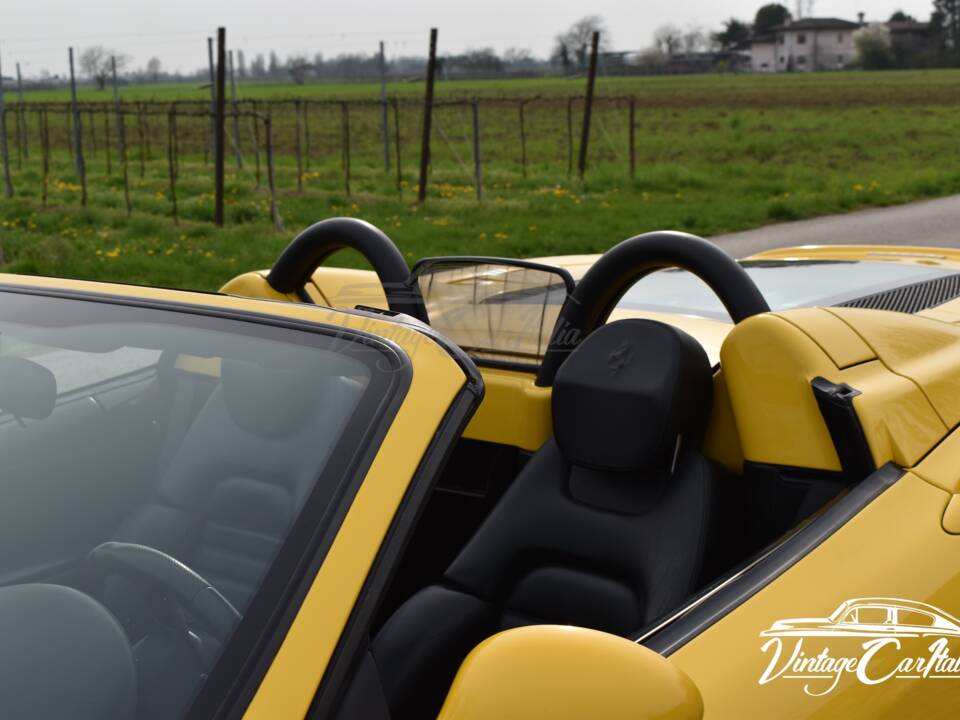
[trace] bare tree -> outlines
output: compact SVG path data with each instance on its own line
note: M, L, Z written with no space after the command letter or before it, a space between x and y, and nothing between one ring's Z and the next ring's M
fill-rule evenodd
M312 66L306 55L294 55L289 57L288 56L286 68L294 82L299 85L305 82L308 73Z
M601 52L609 50L610 44L610 37L604 21L599 15L590 15L582 18L569 27L565 32L557 35L554 41L554 48L551 54L551 60L563 66L564 70L569 70L575 59L582 66L585 62L587 53L592 41L593 32L600 32L600 39L599 48Z
M677 27L673 25L663 25L656 30L654 34L654 42L655 46L661 55L668 56L672 55L681 50L683 43L683 32Z
M118 72L126 67L129 62L129 56L108 49L102 46L93 46L83 50L79 60L80 68L84 75L96 82L98 89L103 90L111 74L111 57L116 58L116 65Z
M159 82L160 75L162 71L162 64L159 58L153 57L147 61L145 72L151 82L155 83Z
M711 41L710 36L700 26L691 25L686 28L682 34L682 45L684 52L690 53L704 52L710 50Z

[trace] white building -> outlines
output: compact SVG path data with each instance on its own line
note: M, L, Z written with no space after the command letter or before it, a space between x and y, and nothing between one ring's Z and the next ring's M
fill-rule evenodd
M754 72L775 72L777 69L777 55L776 34L772 34L754 36L750 42L750 69Z
M861 27L861 23L832 18L804 18L773 29L773 34L755 37L751 43L751 68L758 72L779 72L790 71L807 72L821 70L840 70L850 66L855 59L856 52L853 35L855 31Z

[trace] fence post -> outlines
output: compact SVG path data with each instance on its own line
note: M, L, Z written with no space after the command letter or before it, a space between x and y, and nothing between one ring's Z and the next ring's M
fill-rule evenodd
M381 122L384 162L384 168L385 172L389 172L390 166L390 159L387 92L385 46L384 41L380 41L379 49L380 92L381 114Z
M574 152L573 139L573 98L568 96L566 106L566 118L568 166L567 171L568 176L572 174L573 170L573 156Z
M73 47L69 47L69 57L71 92L71 100L73 121L74 143L75 150L74 155L76 169L81 185L81 204L85 207L87 200L86 180L82 144L82 130L80 113L78 108L74 64L74 54Z
M215 114L215 203L214 222L219 228L224 225L225 160L225 111L226 31L224 27L219 27L217 31L216 101L214 106Z
M422 137L418 193L418 203L423 204L426 199L428 171L430 159L430 146L436 61L437 29L432 27L430 35L429 58L427 68L426 86L424 106L423 133Z
M300 100L294 101L295 117L295 130L296 136L295 143L295 147L297 174L297 186L298 192L303 193L303 169L302 146L302 122L301 118L302 108L302 104Z
M636 124L635 118L636 108L636 98L631 96L629 102L629 127L629 175L631 180L635 179L636 165L635 126Z
M233 114L233 141L235 157L235 161L237 169L242 169L242 157L240 141L239 120L237 105L237 92L234 63L234 55L233 50L229 50L228 61L230 79L231 97L231 110Z
M583 179L586 169L590 127L596 75L599 37L599 31L594 31L592 36L590 62L588 75L580 149L579 154L578 171L580 179Z
M344 176L345 192L348 197L351 193L351 175L350 134L350 120L349 107L347 102L342 102L342 156Z
M115 56L111 56L111 68L113 91L113 100L116 119L117 147L118 157L121 163L125 203L127 214L131 214L132 208L129 189L129 177L127 156L125 140L125 123L123 111L120 103Z
M261 186L261 172L260 155L259 132L259 127L258 118L256 114L256 106L255 104L251 119L252 127L252 134L253 148L255 163L255 186L258 190Z
M4 196L10 198L14 195L9 163L9 151L7 137L6 117L2 75L2 67L0 67L0 154L2 158L4 182Z
M213 38L208 36L207 40L208 58L208 64L210 87L210 114L211 134L210 143L205 147L212 148L212 156L216 156L216 135L217 131L216 116L216 108L217 104L216 91L216 72L214 62ZM205 157L207 152L205 149Z
M168 134L167 143L168 165L169 184L172 216L174 224L178 225L178 215L176 187L177 164L175 159L176 151L176 105L172 104L168 112Z
M279 213L277 202L272 132L272 118L269 108L265 120L266 142L266 152L267 170L271 201L271 220L275 229L282 230L283 226Z
M24 102L21 71L19 62L16 63L18 98L19 111L21 116L22 134L22 143L23 157L29 160L28 124L26 111Z
M475 172L475 184L476 194L478 202L483 202L483 185L482 170L481 151L480 128L479 103L475 96L472 100L473 149Z
M399 105L399 101L395 98L393 101L394 125L395 133L394 141L396 158L396 182L399 197L402 199L402 171L400 122Z

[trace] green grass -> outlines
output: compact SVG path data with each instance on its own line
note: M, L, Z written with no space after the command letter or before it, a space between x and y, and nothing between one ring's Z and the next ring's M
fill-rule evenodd
M960 103L960 69L871 72L795 73L754 75L746 74L622 77L598 77L597 93L611 95L635 95L641 102L671 106L733 104L759 104L767 106L877 102L904 104L937 98L937 102ZM502 96L555 96L582 95L584 82L583 76L557 77L514 79L439 81L436 86L437 97ZM240 99L314 98L319 99L373 99L379 97L379 82L315 82L298 85L293 83L245 81L238 84ZM127 85L120 89L124 100L209 100L209 89L198 83ZM389 95L402 97L422 97L425 87L421 80L390 82ZM67 102L70 98L68 88L26 91L26 101ZM77 91L81 102L112 100L112 89L100 91L93 86L84 84Z
M47 208L40 201L40 169L36 144L13 178L17 197L0 201L0 238L7 261L4 270L215 290L231 276L253 268L268 267L297 230L331 214L360 216L386 229L411 261L426 255L457 253L526 256L601 251L633 233L668 228L708 235L787 220L960 192L960 72L925 72L762 77L734 76L606 80L607 95L619 86L638 95L636 178L628 178L625 105L602 104L595 120L588 173L584 184L569 176L563 101L528 105L527 178L520 171L516 102L491 102L482 110L485 200L478 204L473 191L469 117L466 107L448 107L438 111L428 203L420 208L413 201L420 115L413 105L403 113L403 197L398 196L394 175L382 171L376 107L351 112L351 195L344 191L339 107L311 115L311 155L303 192L297 192L292 117L275 116L281 215L287 229L279 233L269 225L269 195L255 187L249 143L244 170L228 172L228 228L212 227L212 169L204 160L206 119L184 120L179 193L181 220L177 227L170 220L163 117L154 118L149 128L151 158L140 180L135 138L131 155L134 214L126 217L115 157L112 176L106 176L102 139L96 152L87 136L90 202L81 210L62 117L50 120L54 157ZM578 89L570 80L456 85L455 91L468 94L489 87L499 95ZM339 97L375 93L375 86L357 85L245 88L284 95L293 89ZM343 253L331 262L358 266L360 259ZM182 97L182 89L150 87L135 92L166 92Z

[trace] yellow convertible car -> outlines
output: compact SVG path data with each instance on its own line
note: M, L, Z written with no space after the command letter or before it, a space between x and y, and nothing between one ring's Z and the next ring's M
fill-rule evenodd
M960 695L960 557L960 280L960 255L923 248L792 248L736 262L709 241L679 233L651 233L623 241L601 256L515 260L481 257L429 258L409 268L389 237L362 221L340 218L317 223L297 237L269 271L244 273L213 294L9 275L0 276L0 718L278 718L498 720L505 718L852 718L954 717ZM370 272L322 266L329 255L348 247L368 258Z

